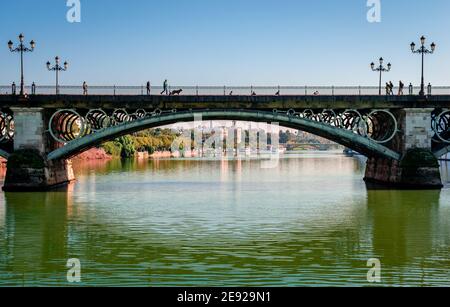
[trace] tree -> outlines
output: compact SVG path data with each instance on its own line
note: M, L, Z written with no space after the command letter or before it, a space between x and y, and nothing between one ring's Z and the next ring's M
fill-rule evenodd
M117 142L118 141L121 145L122 148L121 153L121 157L124 158L134 157L135 153L136 155L136 150L134 146L134 142L131 136L125 136L118 138Z

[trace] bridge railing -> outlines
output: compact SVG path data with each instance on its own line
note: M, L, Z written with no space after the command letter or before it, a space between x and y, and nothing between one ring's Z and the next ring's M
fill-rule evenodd
M324 95L328 96L351 95L379 95L379 88L376 86L194 86L169 86L169 92L182 89L181 95L193 96L197 95L202 96L208 95L223 96L250 96L253 94L258 96L273 95L279 94L285 96L305 96ZM88 86L88 95L147 95L147 91L146 86L111 86ZM41 85L37 85L34 90L31 86L25 86L25 93L29 95L33 94L40 95L54 95L56 92L55 86ZM81 85L75 86L60 86L59 91L60 95L83 95L83 90ZM431 95L450 95L450 86L433 86L431 89ZM403 95L418 95L420 91L420 87L413 87L411 92L410 87L405 87L403 91ZM0 95L11 95L13 92L13 87L4 85L0 87ZM151 95L164 95L162 86L151 86ZM393 89L394 95L398 95L398 86ZM386 95L386 91L384 87L381 94ZM19 87L16 85L16 93L19 94ZM426 91L428 94L428 87Z

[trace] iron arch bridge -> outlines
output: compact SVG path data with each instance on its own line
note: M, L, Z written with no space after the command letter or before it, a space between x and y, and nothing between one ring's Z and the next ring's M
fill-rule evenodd
M376 156L399 160L400 154L392 150L390 145L399 133L399 124L394 114L389 110L358 110L354 109L340 110L325 109L321 110L311 109L293 110L273 110L272 112L257 110L188 110L182 111L157 109L149 111L143 109L133 110L119 109L108 111L100 109L83 110L67 109L62 109L55 112L51 117L48 124L48 132L53 139L64 146L49 154L48 159L52 160L71 157L116 137L148 129L181 122L191 122L200 116L204 120L237 120L257 122L276 123L284 127L296 129L311 133L325 138L359 152L369 157ZM450 110L437 109L433 114L432 127L435 134L433 141L433 151L436 156L440 157L450 152ZM15 126L12 112L6 111L0 113L0 156L7 159L14 139Z
M48 132L53 139L64 146L48 154L48 160L54 160L70 158L84 151L121 136L151 128L182 122L192 122L201 117L202 120L234 120L255 122L276 123L284 127L301 130L330 140L359 152L369 157L383 157L400 161L401 155L387 146L399 134L399 127L396 117L388 110L336 110L328 109L319 111L310 109L296 110L275 110L271 112L258 110L186 110L182 111L157 109L150 111L142 109L130 111L125 109L118 109L108 112L101 109L84 110L62 109L54 113L51 117L48 124Z

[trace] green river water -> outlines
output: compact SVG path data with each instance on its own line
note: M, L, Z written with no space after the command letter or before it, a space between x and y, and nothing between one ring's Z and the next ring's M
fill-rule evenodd
M81 286L367 286L368 258L379 258L382 264L382 285L411 286L449 286L450 270L450 189L449 164L442 164L442 172L447 187L441 191L368 190L363 180L365 161L359 157L351 158L336 153L309 153L300 155L286 155L274 169L261 168L261 160L218 161L180 160L95 162L75 165L78 181L63 191L44 193L0 193L0 286L68 286L66 262L71 257L81 261Z

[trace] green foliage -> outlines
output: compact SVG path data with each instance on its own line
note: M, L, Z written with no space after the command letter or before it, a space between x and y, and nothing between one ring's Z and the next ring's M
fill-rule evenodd
M107 154L113 156L117 157L121 156L122 149L122 145L119 143L115 141L113 142L108 142L104 143L101 147L104 149Z
M150 155L158 151L170 151L172 143L179 136L170 129L151 129L149 130L142 131L133 135L121 137L112 142L105 143L101 146L107 154L118 157L125 157L123 158L133 157L138 152L142 152L147 151Z
M127 158L134 157L135 153L136 155L136 150L134 146L134 142L131 136L125 136L118 138L117 141L122 146L121 155L122 158Z

